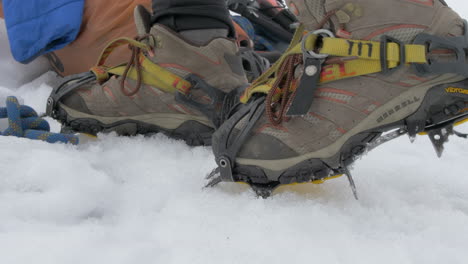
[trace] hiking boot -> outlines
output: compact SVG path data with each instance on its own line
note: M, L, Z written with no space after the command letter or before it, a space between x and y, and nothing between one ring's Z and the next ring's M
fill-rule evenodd
M143 7L139 6L135 10L135 20L139 36L136 40L122 38L110 43L103 53L98 64L91 72L69 77L53 91L48 103L48 114L60 121L69 130L95 135L99 132L116 132L120 135L148 134L162 132L172 137L182 139L191 145L211 145L211 136L215 127L220 125L222 118L221 114L226 95L235 93L237 88L245 88L247 82L238 53L238 48L234 39L223 37L215 37L203 44L187 39L183 36L160 24L150 25L150 14ZM128 45L133 53L128 64L115 67L107 67L104 62L112 51L120 45Z
M246 90L240 99L245 105L223 124L213 137L213 150L219 167L210 176L210 187L223 181L232 182L244 182L250 184L259 195L266 197L279 185L295 183L316 182L346 174L354 187L348 167L367 150L403 134L408 134L413 137L420 133L428 133L439 154L443 151L443 144L451 133L460 135L452 129L453 125L468 118L468 68L465 51L468 47L466 23L442 1L362 0L289 0L289 7L299 18L303 25L296 35L289 49L277 63ZM303 27L310 32L304 35Z

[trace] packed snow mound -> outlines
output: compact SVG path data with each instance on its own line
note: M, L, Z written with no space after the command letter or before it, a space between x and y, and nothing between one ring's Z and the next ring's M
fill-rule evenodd
M3 78L0 78L0 86L13 87L17 87L21 85L29 82L38 77L44 73L48 70L48 64L46 58L41 58L36 60L28 65L24 65L19 63L15 61L11 55L4 21L0 17L0 76Z
M468 175L467 171L468 141L453 136L442 159L438 159L428 139L420 136L413 145L408 138L401 138L383 145L356 162L353 171L360 198L355 201L346 178L340 178L321 185L308 184L281 188L270 199L260 199L245 185L224 183L212 189L203 189L204 177L216 166L209 147L190 147L161 135L150 137L119 137L112 135L99 135L99 140L77 146L47 143L11 137L0 137L0 263L28 264L99 263L133 264L138 263L201 263L205 264L234 263L337 263L384 264L388 263L461 264L468 261ZM3 44L0 48L0 65L10 71L0 71L0 95L16 95L40 112L44 113L46 99L58 77L50 72L21 86L21 74L13 74L17 66L4 60L5 53ZM460 0L447 1L459 10L467 4ZM55 132L60 130L59 124L49 119ZM466 124L459 129L468 132ZM6 38L2 33L0 43Z

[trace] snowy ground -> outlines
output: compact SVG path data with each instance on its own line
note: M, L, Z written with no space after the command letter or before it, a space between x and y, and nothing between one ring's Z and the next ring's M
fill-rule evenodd
M4 264L145 263L327 263L425 263L468 263L468 174L465 168L468 154L468 141L456 138L451 140L442 159L437 159L428 139L420 138L412 145L407 138L399 139L377 149L355 164L354 173L360 196L359 202L354 200L345 178L337 179L320 186L306 185L284 188L268 200L257 199L251 191L243 185L223 184L215 189L203 190L204 177L215 165L209 148L192 148L163 136L127 138L106 135L99 142L76 146L58 144L54 145L10 137L0 137L0 263ZM22 69L5 56L4 31L0 31L0 55L0 95L17 95L42 113L45 109L45 101L51 89L48 84L56 80L53 74L46 74L30 83L21 73ZM462 10L463 0L447 1L468 17L468 11ZM58 123L53 123L54 130L58 130Z

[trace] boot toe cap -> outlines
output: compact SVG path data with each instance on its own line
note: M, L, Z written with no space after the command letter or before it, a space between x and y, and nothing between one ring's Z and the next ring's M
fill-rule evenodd
M297 157L299 154L287 145L280 140L270 135L266 134L256 134L250 138L243 146L238 156L240 158L248 159L269 160L275 160L286 159L290 158Z
M61 102L61 103L70 108L74 110L88 114L92 114L85 102L85 100L77 93L72 93L64 98Z

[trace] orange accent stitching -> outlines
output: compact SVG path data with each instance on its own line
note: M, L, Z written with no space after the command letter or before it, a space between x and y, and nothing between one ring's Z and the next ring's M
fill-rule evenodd
M344 134L348 132L344 129L340 127L335 128L341 133Z
M408 84L403 82L399 82L395 84L405 87L412 87L415 85Z
M320 120L324 121L325 119L326 121L326 118L322 116L317 114L318 113L312 112L310 112L309 115L313 116L319 119Z
M217 65L221 65L221 63L222 63L220 59L218 57L218 61L215 61L204 55L200 53L196 52L193 52L198 55L199 55L199 56L204 58L211 63Z
M104 92L108 94L114 102L117 102L116 98L109 87L108 86L104 86L103 88Z
M432 0L407 0L407 1L416 3L428 6L432 6L434 5L434 1Z
M411 77L411 79L423 82L429 81L427 79L416 76L409 76L410 79Z
M288 129L280 125L277 125L277 126L267 123L262 126L255 132L260 133L262 132L268 128L270 128L280 130L287 133L290 131Z

